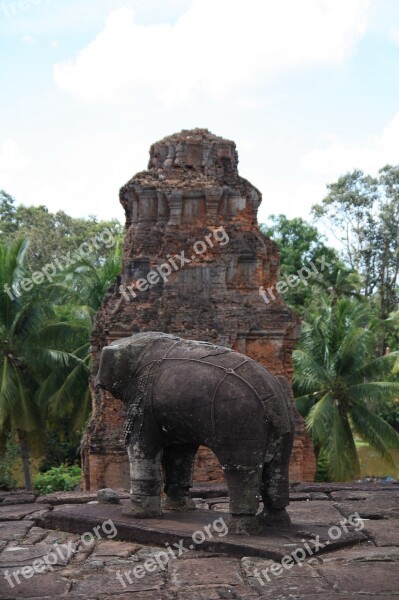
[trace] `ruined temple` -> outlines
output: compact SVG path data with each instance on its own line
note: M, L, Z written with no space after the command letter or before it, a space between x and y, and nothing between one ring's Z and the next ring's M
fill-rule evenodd
M279 252L276 244L262 233L257 222L257 213L262 193L238 174L238 157L235 143L202 129L186 130L165 138L151 146L148 169L135 175L120 191L120 200L126 213L126 235L124 245L122 272L115 284L108 292L98 313L92 339L93 373L97 371L101 347L136 332L159 331L228 346L257 360L276 374L292 375L291 355L300 331L299 319L286 305L276 290L268 304L260 296L259 287L269 288L277 283L279 272ZM122 403L103 391L93 390L93 412L83 443L84 489L107 487L129 487L128 461L122 440L122 427L125 415ZM310 442L306 434L303 419L296 414L296 438L291 461L291 479L296 480L311 480L314 474L315 462ZM198 452L195 469L195 479L200 481L221 480L223 475L216 458L208 449L202 448Z

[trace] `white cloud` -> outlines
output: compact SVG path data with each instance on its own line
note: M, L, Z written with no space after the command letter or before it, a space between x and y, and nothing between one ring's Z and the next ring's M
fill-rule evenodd
M391 27L389 30L389 37L394 43L399 45L399 28L397 27Z
M53 153L43 156L36 153L37 144L30 139L25 140L23 155L17 142L12 139L7 140L0 149L0 189L4 189L22 203L28 205L44 204L52 211L63 210L73 216L85 216L95 214L102 218L118 218L124 220L123 211L118 200L119 188L139 169L145 169L148 155L148 144L137 138L133 149L129 138L121 138L118 131L107 134L100 134L87 138L79 138L72 143L54 148Z
M271 214L283 214L290 218L302 217L306 219L309 218L310 210L312 205L320 201L325 195L325 185L321 183L306 181L289 182L281 177L269 177L263 181L259 180L257 183L262 193L262 202L259 208L258 215L258 222L265 223Z
M33 44L37 42L37 39L31 36L27 35L26 35L22 37L22 42L25 44L29 44L27 45Z
M78 99L89 102L120 102L155 97L168 106L176 106L196 98L209 97L220 100L233 92L239 93L240 86L259 83L284 70L320 65L338 66L349 56L365 31L370 0L348 0L341 2L333 0L194 0L188 10L173 24L140 25L136 23L133 10L125 8L112 12L106 21L104 29L75 59L55 66L54 77L57 84Z
M381 133L360 142L347 142L336 139L323 147L313 149L302 158L301 165L304 169L324 177L331 181L341 175L358 167L368 173L375 173L386 164L399 164L399 113L397 113L389 124L385 127Z
M28 162L20 149L18 142L12 138L5 140L0 150L0 179L2 187L5 188L8 182L14 179L14 177L23 172L26 167Z

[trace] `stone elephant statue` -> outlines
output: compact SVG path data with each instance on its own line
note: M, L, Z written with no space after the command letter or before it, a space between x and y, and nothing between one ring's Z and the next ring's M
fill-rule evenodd
M230 349L205 342L187 340L159 332L146 332L116 341L103 348L95 385L106 390L126 404L125 439L130 463L131 501L124 513L136 518L161 516L161 464L164 480L165 510L188 510L196 508L189 494L195 455L199 446L204 445L214 452L223 469L229 492L230 502L229 533L257 533L262 523L290 523L285 507L289 504L288 469L294 434L294 422L292 393L286 378L274 376L263 366L246 356ZM264 504L264 510L257 516L260 496Z

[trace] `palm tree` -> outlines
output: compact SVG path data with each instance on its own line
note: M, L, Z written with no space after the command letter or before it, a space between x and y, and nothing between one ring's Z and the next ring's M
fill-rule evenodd
M90 343L93 312L88 306L76 306L71 303L61 306L53 305L53 318L43 322L42 326L36 333L37 354L35 362L37 371L40 375L41 384L38 393L38 402L45 414L49 427L57 430L62 423L64 430L66 423L71 433L81 430L89 417L91 406L91 398L88 384L91 362ZM52 364L51 370L47 367Z
M302 336L293 355L294 369L294 385L297 409L306 419L308 431L313 441L317 458L326 462L330 479L338 481L352 480L360 476L359 462L354 436L359 436L370 444L393 467L394 461L390 450L399 448L399 435L393 428L374 412L375 403L399 396L399 382L392 377L392 367L399 354L398 352L375 359L375 354L381 322L376 319L369 305L344 298L338 298L332 306L325 297L321 302L318 314L311 322L303 324Z
M332 265L326 275L315 281L315 285L319 287L322 291L327 293L332 303L335 304L340 297L361 299L360 292L362 285L362 277L358 272L349 268L339 261Z
M30 453L34 443L43 443L48 422L55 423L68 418L75 425L81 424L88 414L89 341L92 322L92 310L71 305L63 306L57 303L58 288L49 286L35 286L27 292L19 287L25 275L24 262L27 246L25 241L20 240L9 245L0 243L0 434L4 435L11 431L17 436L20 447L26 489L30 490L32 486L29 463Z
M62 273L60 278L61 284L65 286L69 292L75 292L81 304L89 306L93 311L97 311L101 305L103 299L110 286L115 282L116 277L120 274L122 265L122 250L121 239L118 239L115 245L113 253L103 260L101 264L98 264L93 260L88 257L82 257L79 263L72 266L69 270Z
M3 435L11 431L17 435L20 447L26 490L32 490L29 461L30 434L43 426L39 406L34 398L39 384L28 367L24 356L29 349L26 344L28 336L37 328L38 323L47 310L47 306L43 303L30 301L25 295L18 296L18 287L24 277L24 258L26 253L27 245L25 241L21 240L9 246L0 243L0 341L1 345L0 360L0 430Z

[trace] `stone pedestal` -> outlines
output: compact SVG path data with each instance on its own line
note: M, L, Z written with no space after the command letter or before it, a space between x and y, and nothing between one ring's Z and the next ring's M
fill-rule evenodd
M151 146L149 169L134 176L120 191L120 200L126 212L126 233L122 272L115 285L107 294L98 313L92 339L93 355L93 374L97 369L101 348L114 340L141 331L160 331L228 346L257 360L276 373L292 377L291 355L300 331L299 320L275 292L276 299L267 305L259 294L260 285L267 289L277 283L279 271L279 254L277 246L260 231L257 221L257 210L261 200L261 193L237 173L238 158L235 143L216 136L206 130L196 129L175 134ZM121 441L121 431L124 418L123 404L105 393L93 391L93 414L85 435L83 454L85 490L103 487L129 487L127 457ZM295 480L312 480L315 464L312 448L306 434L302 418L297 414L297 435L292 456L291 477ZM195 476L200 481L223 479L223 475L214 455L202 448L197 457ZM158 269L166 273L164 277L146 279L149 273ZM188 260L181 265L181 256Z

